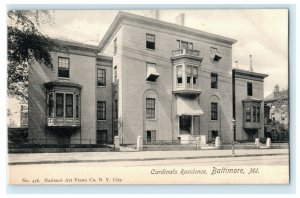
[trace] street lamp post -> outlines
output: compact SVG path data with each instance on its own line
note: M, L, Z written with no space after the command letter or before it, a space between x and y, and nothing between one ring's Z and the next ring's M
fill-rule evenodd
M236 130L234 130L236 122L234 118L232 120L232 133L233 131L232 138L232 153L233 157L235 154L235 147L234 132Z

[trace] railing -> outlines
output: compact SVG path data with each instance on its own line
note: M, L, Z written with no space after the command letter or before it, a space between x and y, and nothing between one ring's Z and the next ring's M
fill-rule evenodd
M180 140L154 140L148 141L144 140L143 143L145 145L180 145Z
M176 49L178 50L173 50L172 52L173 56L183 55L187 55L198 56L200 55L200 51L199 50L187 49Z
M102 147L105 145L112 145L113 141L112 140L82 139L20 139L18 142L18 139L15 139L11 142L9 142L9 147L12 148L16 147L31 148L55 148L59 147L66 148L85 148L83 147L91 148L95 148Z
M54 126L63 126L78 127L80 126L80 122L79 118L75 118L71 117L70 118L64 117L47 117L47 126L51 127Z

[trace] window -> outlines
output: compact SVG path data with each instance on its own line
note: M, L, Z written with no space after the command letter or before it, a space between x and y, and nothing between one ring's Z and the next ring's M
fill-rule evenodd
M106 118L106 102L104 101L98 101L97 104L97 120L105 120Z
M20 125L23 126L28 126L28 106L25 105L21 105L20 118Z
M107 130L97 130L97 144L104 143L108 142L107 141Z
M211 88L217 89L218 87L218 74L214 73L211 73Z
M70 63L69 58L65 58L59 57L58 60L58 77L70 78L68 77L70 77L69 72Z
M79 95L76 95L76 108L75 106L76 110L76 118L80 117L79 116Z
M156 64L154 63L146 63L146 74L147 72L146 76L147 74L146 79L146 81L156 82L156 81L159 76L159 74L156 69Z
M194 66L193 69L193 84L197 84L198 71L198 67L196 66Z
M66 117L73 117L73 94L66 94Z
M193 43L185 41L179 40L177 40L177 48L180 49L193 49Z
M189 66L189 64L186 68L186 77L187 81L186 81L189 85L191 83L192 73L192 66Z
M118 119L118 100L115 100L115 119Z
M177 84L182 84L182 66L177 66L176 69L177 69L176 71L177 75L176 73L177 77Z
M155 49L155 35L147 34L146 35L146 48L149 49Z
M260 122L260 107L256 107L256 121L259 122Z
M52 116L50 117L54 116L53 108L54 109L53 107L54 105L53 93L49 93L48 98L49 96L48 101L48 116Z
M114 68L114 80L116 83L117 77L117 64Z
M64 113L64 94L62 93L56 93L56 116L58 117L62 117L64 116L63 111Z
M247 82L247 95L249 96L253 96L253 90L252 83L251 82Z
M155 117L155 99L153 98L146 98L146 118L154 119Z
M58 117L75 118L79 118L80 111L79 108L80 108L79 99L80 96L78 94L69 92L65 93L55 93L49 92L47 98L48 96L47 102L48 100L48 111L47 115L50 117ZM55 116L54 113L54 108L55 110ZM55 94L55 99L54 97Z
M189 46L188 42L182 41L181 44L181 48L184 49L188 49L189 47Z
M115 38L114 43L114 55L118 54L117 53L117 38Z
M253 113L252 111L253 117L253 122L256 122L256 107L251 108L253 109Z
M97 72L97 85L100 86L106 86L106 70L104 69L98 69Z
M218 62L222 57L218 52L217 48L210 47L212 48L210 48L211 54L211 61Z
M251 107L246 107L246 122L251 122Z
M218 120L218 104L216 103L211 103L211 120Z

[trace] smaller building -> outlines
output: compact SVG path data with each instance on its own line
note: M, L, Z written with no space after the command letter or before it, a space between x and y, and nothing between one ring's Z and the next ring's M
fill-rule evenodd
M280 123L284 124L287 129L289 121L288 110L289 106L288 105L288 90L286 89L279 90L279 85L275 85L272 93L265 97L264 101L265 103L265 124L268 125L273 121L277 121Z
M236 122L234 130L234 141L246 141L253 140L256 138L263 138L264 136L264 87L264 78L269 75L243 70L237 69L233 69L232 77L233 79L232 87L233 95L233 117Z
M28 105L26 101L18 99L15 97L9 97L8 100L8 111L7 109L8 117L8 126L9 128L24 127L28 127Z

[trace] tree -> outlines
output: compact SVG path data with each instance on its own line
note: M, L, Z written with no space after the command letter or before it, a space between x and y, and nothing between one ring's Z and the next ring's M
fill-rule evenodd
M40 24L45 22L51 20L49 12L44 10L9 10L8 13L8 81L8 96L15 96L20 99L27 100L28 96L28 68L31 63L35 61L48 67L52 67L52 59L49 52L51 50L54 42L47 37L41 34L39 30Z
M267 133L266 136L271 138L274 141L288 141L289 137L288 129L286 128L284 124L280 123L280 122L275 120L270 123L266 129Z

